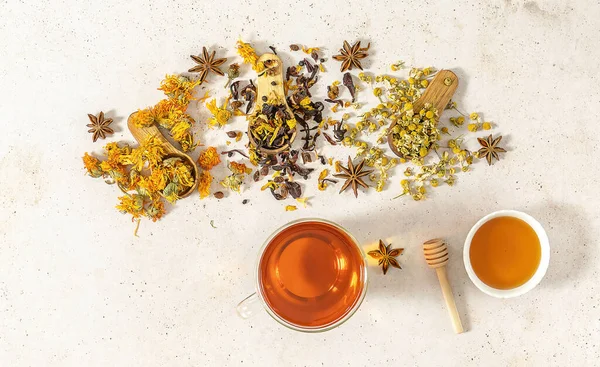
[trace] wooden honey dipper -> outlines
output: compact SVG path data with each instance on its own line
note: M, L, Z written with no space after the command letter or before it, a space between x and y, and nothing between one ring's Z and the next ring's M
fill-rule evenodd
M433 239L423 243L423 250L425 259L430 268L435 269L437 274L438 278L446 304L449 313L453 324L454 330L458 334L464 331L454 299L451 287L448 281L446 268L449 258L447 246L443 240L439 239Z

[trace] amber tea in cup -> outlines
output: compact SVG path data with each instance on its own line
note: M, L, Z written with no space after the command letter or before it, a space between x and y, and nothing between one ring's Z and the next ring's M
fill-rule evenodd
M366 264L364 254L352 236L336 224L318 219L307 219L290 223L272 235L265 245L259 258L257 272L257 292L265 307L273 317L285 325L300 331L322 331L338 325L351 316L361 303L366 290Z
M470 277L479 288L490 295L506 298L522 294L536 286L545 273L549 263L549 248L547 235L539 223L529 215L516 211L506 210L493 213L483 218L473 228L466 239L464 254L466 268Z
M541 249L540 242L533 228L521 219L509 216L504 216L492 219L481 226L475 234L471 243L470 253L471 263L476 275L486 284L497 289L511 289L523 285L533 276L539 265L541 256Z

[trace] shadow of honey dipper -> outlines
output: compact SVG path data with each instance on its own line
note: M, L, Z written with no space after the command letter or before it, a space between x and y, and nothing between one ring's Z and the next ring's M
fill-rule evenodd
M452 292L452 290L447 277L446 266L449 259L448 249L446 243L440 239L433 239L423 243L423 250L425 259L430 268L435 269L436 271L445 302L453 324L454 330L457 334L464 331L456 306Z
M134 112L129 117L127 123L128 128L136 141L140 144L151 137L155 137L159 140L167 155L163 158L171 158L176 157L181 159L188 164L189 164L192 169L192 177L194 181L194 184L177 195L181 198L189 196L198 186L198 169L193 159L173 146L164 136L157 127L156 125L153 125L145 127L139 127L134 125L132 117L138 112Z

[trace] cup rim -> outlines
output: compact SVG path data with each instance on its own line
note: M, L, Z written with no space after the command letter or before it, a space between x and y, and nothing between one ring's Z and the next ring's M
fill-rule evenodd
M368 286L368 276L366 254L355 237L351 233L341 226L334 222L320 218L308 217L310 218L302 218L291 221L281 226L271 233L271 234L264 242L258 254L255 265L255 283L256 293L263 307L271 317L284 326L293 330L310 333L324 332L330 330L339 326L349 319L359 308L365 298ZM364 263L363 272L363 285L361 293L350 311L340 319L330 324L323 326L319 326L309 327L297 325L289 322L281 317L270 308L263 296L260 283L260 262L265 251L268 245L274 237L282 231L291 226L302 222L318 222L328 224L344 232L354 243L359 252Z
M463 259L465 268L470 279L481 291L491 296L499 298L510 298L522 295L536 287L540 282L546 273L549 265L550 250L548 238L546 232L540 223L530 215L520 211L514 210L500 210L491 213L480 219L470 230L465 241L463 251ZM524 221L533 228L540 242L541 252L540 264L532 277L524 284L516 288L504 290L491 287L480 280L473 270L470 259L470 249L472 240L475 234L480 227L491 219L504 216L508 216L520 219Z

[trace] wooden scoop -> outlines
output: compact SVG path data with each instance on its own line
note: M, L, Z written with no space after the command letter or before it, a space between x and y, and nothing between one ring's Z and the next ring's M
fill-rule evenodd
M188 196L197 188L198 182L198 169L194 161L186 154L177 149L165 138L155 124L147 127L138 127L133 124L133 120L132 117L138 112L134 112L129 116L127 124L130 131L138 143L141 143L154 136L160 141L167 154L166 158L178 157L189 164L192 168L192 177L194 181L194 184L183 192L179 193L179 197L184 197Z
M424 256L428 266L436 270L438 278L446 304L448 310L453 324L454 330L457 334L464 332L455 303L451 287L448 281L446 270L446 265L449 259L447 247L446 243L440 239L432 239L423 244Z
M274 54L268 53L262 55L258 61L263 63L270 72L264 72L258 76L257 85L257 91L256 102L254 107L254 111L261 110L266 98L267 100L274 95L278 97L286 107L287 111L291 117L295 115L287 104L284 86L283 75L283 64L280 58ZM297 134L296 128L294 128L287 144L275 149L264 148L264 147L259 148L263 154L273 155L288 149L294 140ZM251 146L259 146L250 131L251 126L248 126L248 135Z
M420 98L413 103L413 110L418 112L424 107L425 103L431 103L437 110L440 115L451 99L458 85L458 78L451 70L440 70L436 75ZM393 143L392 129L396 126L395 122L389 127L388 144L391 150L398 156L402 158L405 158Z

